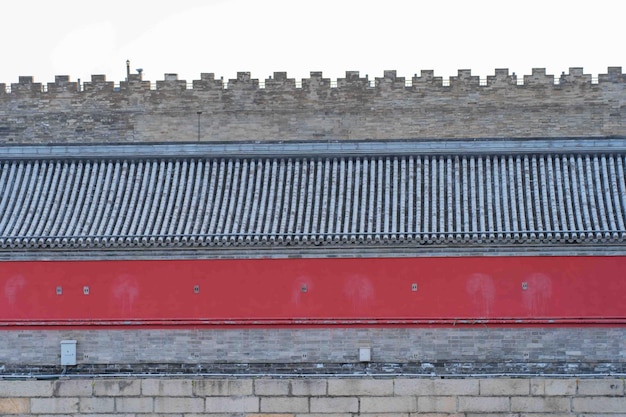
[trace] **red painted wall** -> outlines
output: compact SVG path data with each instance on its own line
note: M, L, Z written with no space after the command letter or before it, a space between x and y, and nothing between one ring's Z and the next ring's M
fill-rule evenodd
M111 326L158 325L406 325L431 324L453 325L474 324L527 325L601 324L626 325L626 257L455 257L451 258L268 259L125 261L13 261L0 263L0 325L6 329L40 325ZM84 294L84 287L89 287L89 295Z

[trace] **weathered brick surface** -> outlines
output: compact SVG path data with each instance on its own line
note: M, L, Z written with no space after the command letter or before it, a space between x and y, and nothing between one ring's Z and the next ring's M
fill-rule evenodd
M242 397L210 397L206 398L206 412L211 413L258 413L260 410L259 406L260 400L258 397L248 396Z
M278 412L298 413L309 412L309 398L305 397L266 397L260 399L260 411L263 412L280 413Z
M568 396L575 395L577 391L577 379L571 378L567 378L563 379L531 379L530 384L530 394L540 396L546 395L549 396Z
M326 417L354 417L354 414L350 413L332 412L328 412L330 413L324 413L323 416ZM313 415L317 415L315 414L295 414L294 417L310 417Z
M246 414L246 417L294 417L294 415L292 414L282 413L278 414L268 413L253 413L251 414Z
M510 411L510 398L506 397L463 397L458 398L458 411L473 412L506 412Z
M32 398L30 402L30 409L32 414L63 414L65 413L74 414L79 412L79 398L75 397L64 397L62 398Z
M75 379L70 380L58 380L53 383L53 396L88 396L92 395L93 391L94 381L91 379Z
M48 381L20 381L0 380L0 397L30 397L28 396L47 397L52 396L53 390L52 382ZM9 334L3 333L3 338Z
M328 382L328 395L333 396L350 396L361 395L378 396L393 395L393 380L389 379L382 379L378 380L374 379L364 379L359 378L355 379L330 379Z
M572 400L572 411L579 413L583 412L588 413L624 413L626 409L626 398L622 397L621 398L601 397L579 397Z
M490 413L486 414L482 413L464 413L463 416L466 417L518 417L520 416L516 413Z
M570 411L571 407L570 398L566 397L511 397L511 411L518 412L538 412L549 413Z
M94 380L93 391L95 396L139 396L141 393L141 380L127 379L111 379L113 380L104 379L102 380Z
M528 395L530 392L530 384L528 379L516 379L494 378L492 379L482 379L479 381L480 387L480 395L489 396L500 396L523 395Z
M254 393L259 396L284 396L289 394L290 386L290 380L261 379L260 379L255 381L254 382Z
M154 411L154 398L150 397L118 397L114 399L117 412L134 413L148 413Z
M578 417L615 417L617 416L622 417L624 413L583 413L579 414L574 414ZM532 417L527 415L523 417ZM553 417L551 416L550 416L548 417Z
M154 411L158 413L171 413L184 412L199 413L205 411L205 403L204 399L200 398L174 397L166 396L164 397L155 397L154 402Z
M395 380L394 387L394 391L395 395L408 395L431 396L464 395L479 395L479 380L475 379L406 379L400 378Z
M324 396L327 392L327 384L326 380L322 379L300 379L296 380L291 380L291 389L292 395L299 396Z
M202 379L200 380L193 380L192 384L193 388L192 391L194 396L248 396L253 395L253 391L254 381L251 379Z
M310 409L311 413L331 413L354 412L359 412L359 402L358 398L352 397L324 397L320 398L310 398Z
M83 397L79 399L79 409L80 413L111 413L115 411L115 398L95 397Z
M28 413L30 408L30 400L27 398L0 398L0 414L17 414Z
M147 396L162 396L164 395L178 397L191 396L193 391L192 388L192 381L185 379L146 379L141 381L141 394Z
M457 397L453 396L421 396L417 398L418 402L418 411L421 413L425 412L429 412L452 413L456 411L457 405Z
M244 414L221 413L210 413L212 414L208 414L212 417L230 417L242 415ZM180 416L183 417L207 417L207 413L187 413ZM280 417L293 417L293 416L289 414L284 415ZM245 414L246 417L256 415L254 414ZM169 417L172 415L168 414L165 416ZM131 417L140 417L137 415L135 415Z
M453 414L445 413L418 413L419 417L465 417L469 415L471 414L462 413L464 414L458 413L451 413ZM483 417L485 416L480 416Z
M578 382L577 394L581 396L597 396L601 395L618 396L624 395L624 379L580 379Z
M357 416L362 417L409 417L412 415L409 413L392 412L386 413L388 412L384 413L361 413ZM443 416L439 416L437 417L441 417ZM326 417L326 415L323 416Z
M360 401L360 411L363 413L387 413L410 412L418 412L417 397L367 397L362 397Z
M519 417L574 417L575 415L576 414L570 413L521 413L520 412ZM595 417L593 416L584 416L587 417ZM605 417L610 417L608 416L602 416Z

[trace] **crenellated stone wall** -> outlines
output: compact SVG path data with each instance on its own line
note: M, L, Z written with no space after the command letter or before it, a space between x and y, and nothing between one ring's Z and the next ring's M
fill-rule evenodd
M622 327L545 327L485 328L479 326L418 328L240 328L44 329L29 328L0 331L0 415L182 416L332 416L533 417L625 416L626 329ZM519 78L504 68L483 80L464 69L447 82L428 70L407 80L390 70L372 80L352 71L334 82L317 71L299 82L280 72L261 82L243 71L227 83L208 73L190 83L170 73L154 84L135 73L118 85L99 74L81 84L61 75L45 86L26 76L8 87L0 83L0 144L262 141L509 138L602 137L626 136L626 76L618 66L593 79L577 67L556 78L541 69ZM77 365L64 370L60 365L60 340L77 340ZM358 348L371 347L372 363L359 362ZM139 377L147 372L161 377ZM488 378L489 374L516 376Z
M626 76L620 67L609 67L606 74L600 74L595 81L580 68L573 68L556 79L540 68L520 78L506 69L498 69L484 80L463 69L446 82L431 71L424 71L408 80L389 70L372 80L352 70L335 82L316 72L298 82L282 71L261 82L243 71L227 82L206 73L189 84L170 73L154 84L141 78L141 74L132 74L118 85L97 74L81 85L65 76L57 76L54 82L45 86L29 77L22 77L8 88L0 83L0 144L31 143L169 142L342 140L448 138L610 137L626 135Z

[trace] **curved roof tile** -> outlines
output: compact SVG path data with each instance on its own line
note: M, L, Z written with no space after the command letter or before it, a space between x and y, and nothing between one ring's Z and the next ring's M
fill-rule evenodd
M345 243L390 243L470 245L477 244L538 244L623 242L626 238L626 210L625 155L621 153L604 154L482 155L437 155L223 158L168 157L115 160L85 159L71 160L47 159L3 161L0 169L0 248L148 247L226 245L333 245Z

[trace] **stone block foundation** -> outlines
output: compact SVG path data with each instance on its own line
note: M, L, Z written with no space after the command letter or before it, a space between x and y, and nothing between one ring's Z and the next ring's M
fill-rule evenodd
M239 378L227 377L204 378L191 376L183 378L147 377L108 378L100 376L91 378L72 378L64 377L54 380L38 380L8 379L0 380L0 416L34 415L43 416L118 416L219 416L281 417L312 416L391 416L474 417L480 416L539 417L625 416L626 412L625 382L623 378L478 378L427 378L395 377L384 378L354 377L259 378L248 376Z

